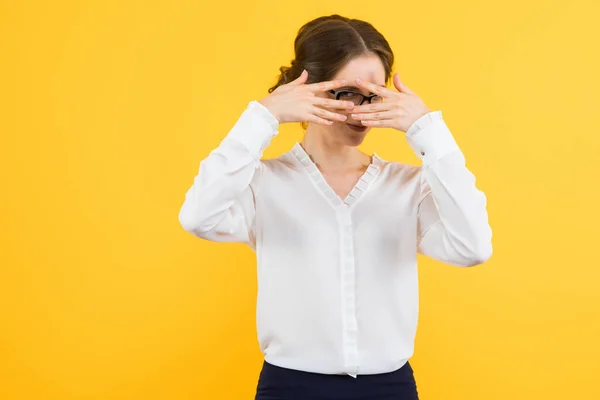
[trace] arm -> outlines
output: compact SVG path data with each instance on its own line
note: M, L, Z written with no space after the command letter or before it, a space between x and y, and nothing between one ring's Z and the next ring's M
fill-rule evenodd
M179 214L179 220L183 228L196 236L207 240L223 242L242 242L254 247L254 224L256 188L258 187L263 166L261 162L262 153L269 144L271 139L277 134L279 121L259 102L251 101L236 123L217 148L212 151L200 164L199 171L187 193Z
M418 210L418 251L422 254L451 265L464 267L478 265L488 260L492 255L491 229L488 223L488 215L486 209L486 195L475 186L475 176L467 169L465 159L443 119L440 111L428 113L416 121L407 132L407 138L410 146L422 161L421 174L421 192Z
M211 152L209 156L201 162L199 171L187 193L179 214L179 221L185 230L201 238L214 241L243 242L255 248L254 218L255 214L255 200L257 196L264 165L261 161L263 151L278 132L279 123L308 121L319 124L330 125L335 121L345 120L345 116L334 111L347 109L355 105L350 102L330 100L315 94L344 86L346 82L342 80L305 84L309 75L305 69L294 81L279 86L261 101L252 101L219 147Z

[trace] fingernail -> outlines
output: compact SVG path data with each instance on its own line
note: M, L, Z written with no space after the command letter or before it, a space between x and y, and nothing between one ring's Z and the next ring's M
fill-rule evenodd
M362 80L359 78L357 78L356 81L358 83L362 83Z
M354 118L358 118L358 114L351 114L351 117Z
M347 118L347 116L341 116L341 120L346 120Z

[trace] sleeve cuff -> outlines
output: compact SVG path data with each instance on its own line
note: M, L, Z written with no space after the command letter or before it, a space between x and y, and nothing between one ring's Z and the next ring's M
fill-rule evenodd
M272 115L270 111L257 101L250 101L248 105L228 135L228 137L240 142L246 147L249 152L253 154L258 158L262 157L263 152L268 146L272 138L277 135L278 131L279 121Z
M276 131L278 128L279 122L275 116L264 106L260 102L256 101L251 101L248 106L248 108L256 112L269 122L273 127Z
M406 133L408 143L418 158L422 160L424 166L431 165L444 156L455 151L460 150L451 132L442 117L441 111L436 111L426 114L413 123Z
M426 114L422 116L410 126L406 133L407 136L414 136L418 132L426 127L435 121L438 121L442 119L442 113L439 109L438 111L433 111Z

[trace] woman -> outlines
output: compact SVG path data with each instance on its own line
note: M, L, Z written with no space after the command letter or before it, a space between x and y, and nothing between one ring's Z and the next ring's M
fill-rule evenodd
M415 380L408 360L412 356L418 309L417 252L454 266L474 266L487 260L492 252L485 195L475 187L475 176L465 167L465 159L438 110L431 112L420 98L393 75L394 89L385 88L392 75L393 53L384 37L370 23L334 15L313 20L302 27L295 41L295 59L290 67L282 67L279 81L261 101L252 101L222 142L203 160L178 216L184 229L203 239L222 242L244 242L257 253L258 275L257 321L259 341L265 357L255 399L385 399L412 400L418 398ZM358 149L371 127L389 127L406 133L408 143L422 161L422 167L386 161L375 154L369 156ZM302 121L306 130L303 140L278 158L263 160L261 155L278 131L278 124Z

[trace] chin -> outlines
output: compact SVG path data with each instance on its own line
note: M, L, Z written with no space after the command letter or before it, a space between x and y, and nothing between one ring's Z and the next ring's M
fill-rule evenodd
M370 130L369 126L362 132L357 131L345 125L342 133L341 131L342 140L346 146L359 146L364 140L367 134Z
M343 140L345 145L349 146L353 146L355 147L361 145L364 140L366 136L366 132L362 133L345 134Z

